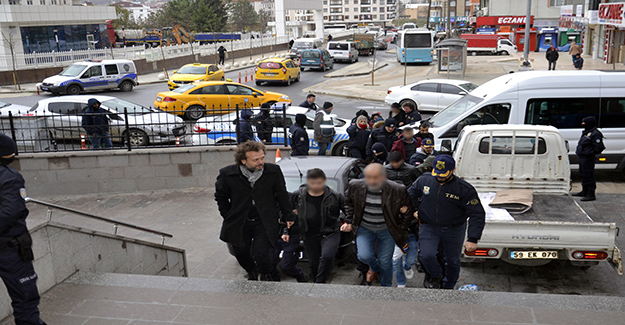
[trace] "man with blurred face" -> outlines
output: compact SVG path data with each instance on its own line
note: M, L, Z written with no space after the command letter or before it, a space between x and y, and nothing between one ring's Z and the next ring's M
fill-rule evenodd
M413 156L421 145L422 140L414 135L414 130L411 126L407 126L402 129L401 137L398 140L394 142L391 151L397 151L401 153L404 160L408 159Z
M395 245L407 248L408 239L407 230L410 225L412 209L412 203L406 191L405 187L387 179L386 171L382 165L373 162L364 169L365 178L351 181L349 185L345 206L346 223L341 227L342 231L355 231L358 254L359 260L368 265L370 269L366 276L366 281L370 284L379 274L381 286L391 286L393 275L392 259ZM377 240L378 246L376 255L374 247Z
M215 198L223 220L220 239L232 246L236 258L239 263L248 273L248 280L258 280L260 273L260 279L264 281L279 281L279 274L271 260L270 251L273 245L279 239L281 226L279 220L281 214L288 227L292 226L295 218L292 213L291 204L286 188L283 173L278 165L265 163L265 146L259 142L247 141L236 147L235 154L235 163L220 170L215 187Z

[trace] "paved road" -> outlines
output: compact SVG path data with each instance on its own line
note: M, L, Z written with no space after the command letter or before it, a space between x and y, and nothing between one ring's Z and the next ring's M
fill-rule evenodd
M294 106L304 101L307 94L301 91L304 89L324 81L323 75L332 72L332 70L325 72L314 70L307 70L302 73L300 82L294 83L290 86L285 86L277 84L264 84L258 87L249 79L247 85L262 89L287 94L293 99ZM381 111L388 110L388 106L384 102L356 100L342 97L322 96L317 96L317 103L321 106L325 101L329 101L333 103L335 107L335 113L341 117L350 118L360 109L365 109L371 112L375 110ZM118 97L127 100L146 106L152 106L157 93L168 90L165 83L159 83L155 84L141 85L128 93L124 93L117 91L111 91L99 92L98 94ZM50 94L42 94L23 97L18 97L6 99L9 102L28 106L32 106L39 100L53 96ZM239 71L226 73L226 78L230 78L235 81L238 81ZM381 60L388 59L392 59L393 55L381 51L377 54ZM340 63L336 62L334 69L339 69L349 65L346 63ZM368 57L362 57L361 60L366 59ZM138 80L141 81L141 75Z

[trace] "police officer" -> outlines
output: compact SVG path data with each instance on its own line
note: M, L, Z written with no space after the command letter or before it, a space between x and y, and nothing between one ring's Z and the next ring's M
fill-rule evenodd
M455 166L455 160L450 155L442 154L435 157L431 175L425 174L415 181L408 190L409 195L418 208L415 216L421 222L419 234L420 255L419 259L426 271L424 282L424 288L436 288L453 289L459 277L462 248L464 243L466 251L474 251L481 236L485 223L485 212L474 187L462 179L454 176ZM444 274L442 267L437 258L440 244L445 260L445 267ZM467 216L470 220L467 232ZM465 231L468 235L465 244Z
M596 155L600 154L605 148L603 141L603 135L596 127L597 122L595 116L587 116L582 121L582 125L584 128L576 149L576 154L579 158L579 172L582 179L582 191L571 195L582 197L580 201L592 201L596 200L595 192L596 188L596 182L594 173L595 167Z
M0 276L5 284L10 297L12 301L13 313L16 325L46 324L40 319L38 306L40 298L36 284L37 276L32 264L33 257L32 248L32 241L26 225L26 219L28 211L25 205L25 182L20 173L8 166L15 159L16 146L13 140L4 134L0 134Z

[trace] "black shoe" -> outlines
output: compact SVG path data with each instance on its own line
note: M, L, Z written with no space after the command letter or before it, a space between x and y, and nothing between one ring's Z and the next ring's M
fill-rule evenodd
M417 272L420 273L425 273L425 270L423 266L420 262L417 262L416 267Z
M583 197L582 196L581 201L594 201L596 200L596 196L594 195L587 195Z
M429 289L440 289L442 286L442 279L440 278L435 278L430 276L426 276L424 279L423 286L424 284L424 288Z
M581 191L579 192L571 193L572 196L579 197L585 197L587 195L585 191Z
M257 271L249 271L248 274L248 281L258 281L258 279L259 275Z
M301 275L296 278L297 282L302 283L307 283L309 281L309 277L308 275L303 273L302 275Z
M371 285L367 283L366 278L366 272L360 274L361 280L360 284L361 286L365 286L369 285L369 286Z
M271 274L260 274L260 281L269 282L274 282L276 281L272 276ZM279 280L278 281L279 283Z

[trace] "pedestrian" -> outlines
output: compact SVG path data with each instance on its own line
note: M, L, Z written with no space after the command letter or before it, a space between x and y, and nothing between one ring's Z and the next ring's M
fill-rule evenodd
M401 107L399 103L392 103L390 107L389 118L393 118L397 123L397 126L403 126L405 122L405 113Z
M420 124L418 130L420 131L414 136L421 139L429 138L433 140L435 140L434 136L433 134L429 132L430 122L426 121L428 120L422 120Z
M372 146L372 158L370 162L374 163L378 163L384 165L388 162L388 152L386 148L383 144L378 142Z
M294 39L291 39L288 44L289 44L289 49L291 49L294 43Z
M421 145L422 140L414 136L414 130L411 126L407 126L402 129L402 133L399 139L393 143L392 147L391 152L396 151L400 152L402 155L402 159L406 160L406 158L409 158L416 153L417 150Z
M574 41L572 41L569 50L569 54L571 55L573 63L575 63L577 55L581 55L581 49L579 45Z
M580 56L582 55L578 54L575 59L574 64L575 69L580 70L582 70L584 62L584 59Z
M412 204L405 187L387 179L384 167L379 164L370 164L364 170L364 179L353 180L349 183L345 206L345 224L341 227L341 231L354 231L356 235L356 241L359 260L368 265L370 269L366 276L366 280L369 284L379 275L382 286L388 287L392 285L393 272L392 261L395 246L406 247L408 240L407 230L412 218ZM375 249L377 241L377 254Z
M255 115L252 119L256 127L256 130L259 138L263 143L268 144L272 144L272 136L274 125L270 112L271 106L268 102L261 105L259 113Z
M280 266L280 268L285 275L295 278L298 283L307 283L309 279L308 275L300 268L297 265L300 255L300 246L299 231L297 223L294 224L289 228L284 220L281 220L281 236L270 251L272 264L275 267ZM280 278L279 272L274 272L274 277Z
M291 152L291 156L307 156L309 153L309 138L306 129L305 125L308 119L305 114L297 114L295 117L295 123L289 128L289 132L291 135L290 143L292 151Z
M459 276L463 243L467 252L475 251L485 224L485 212L474 186L454 175L455 167L455 160L449 155L444 154L436 157L433 163L434 168L431 175L423 175L407 190L414 204L418 205L416 216L420 222L419 239L419 259L426 272L426 276L423 283L425 288L435 288L454 289ZM442 245L443 254L445 259L445 271L437 259L439 245ZM467 217L470 223L467 229ZM465 233L467 238L465 244ZM443 280L443 271L445 275Z
M327 36L328 42L331 42L333 38L331 34L328 34L328 38Z
M300 104L299 106L302 107L312 110L316 111L319 107L318 106L315 102L316 98L316 95L312 94L308 94L305 101Z
M399 151L394 151L389 154L388 159L389 163L385 166L388 179L404 186L409 187L415 181L416 181L419 175L415 166L407 164Z
M314 135L314 139L318 144L318 156L325 156L329 144L333 142L333 138L336 133L332 116L330 115L333 109L333 104L329 102L325 102L323 105L323 109L318 111L315 116L313 123Z
M381 112L373 112L370 119L371 125L372 126L374 125L372 124L381 120L383 121L384 119Z
M40 298L36 283L37 277L32 262L34 258L32 248L32 240L26 224L26 219L29 213L25 203L26 193L24 179L20 173L9 166L14 160L17 148L13 139L6 135L0 133L0 260L0 277L4 283L11 300L15 324L47 324L40 317L40 313L38 307Z
M343 195L331 189L326 183L326 175L319 167L308 170L305 184L292 194L292 203L297 215L297 223L304 242L304 246L309 262L312 278L315 283L326 283L334 266L334 258L337 252L340 241L341 213L344 209L345 199Z
M587 116L582 121L582 125L584 128L576 149L576 154L579 158L579 172L582 179L582 191L572 194L573 196L582 197L580 201L592 201L596 200L596 194L595 163L597 155L601 154L605 148L603 141L603 135L597 128L597 119L593 116Z
M271 261L270 251L273 245L280 237L280 212L289 229L294 224L295 217L292 213L291 203L285 184L284 176L279 166L265 162L266 147L261 142L248 141L238 145L234 155L236 164L225 167L220 170L215 184L215 198L220 213L223 218L220 239L231 245L238 262L248 274L248 280L257 280L268 281L277 280L275 266Z
M403 104L403 109L405 113L405 119L404 121L406 125L412 124L422 120L422 117L412 102L407 102Z
M240 111L240 117L235 121L236 127L237 142L242 143L248 141L254 141L254 133L252 127L252 123L251 119L253 115L252 109L244 109Z
M93 149L112 148L112 142L110 138L109 131L110 131L109 122L107 114L108 112L101 108L101 103L95 98L88 99L88 107L84 110L82 120L82 127L87 133Z
M398 133L396 129L396 122L392 117L384 121L384 126L373 130L367 143L367 160L371 161L373 158L372 146L377 143L381 143L386 147L386 151L390 151L394 142L398 140Z
M227 52L226 48L222 45L217 49L219 57L219 65L223 65L225 61L225 53Z
M559 57L559 54L557 50L553 44L547 49L547 50L545 55L549 65L548 70L556 70L556 64Z
M421 146L417 149L416 153L411 156L409 160L409 164L413 166L418 166L425 161L428 156L436 156L439 154L437 150L434 149L434 142L431 138L426 138L421 141Z
M356 123L347 128L347 132L349 136L349 144L350 156L354 158L365 159L366 157L366 150L367 142L371 133L371 130L368 123L367 119L363 114L357 118Z

